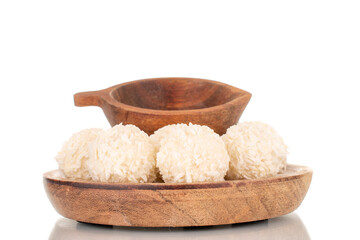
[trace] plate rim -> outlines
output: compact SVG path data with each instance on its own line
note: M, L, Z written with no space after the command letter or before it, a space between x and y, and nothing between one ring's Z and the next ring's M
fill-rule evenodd
M285 172L273 177L256 179L231 180L227 180L219 182L208 182L186 183L123 183L101 182L97 182L89 180L84 180L68 178L64 178L59 176L54 176L61 171L59 169L48 171L43 174L43 178L44 182L54 184L71 186L81 188L101 189L116 190L131 190L135 189L142 190L169 190L192 189L222 188L236 187L247 185L260 184L285 181L290 181L296 178L309 174L313 173L312 169L306 166L292 164L288 164Z

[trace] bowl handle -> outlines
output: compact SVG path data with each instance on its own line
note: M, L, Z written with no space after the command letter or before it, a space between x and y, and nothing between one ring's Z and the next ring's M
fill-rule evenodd
M102 104L102 100L101 95L102 95L102 91L91 91L87 92L81 92L74 94L74 102L75 106L81 107L88 106L99 106L99 108Z

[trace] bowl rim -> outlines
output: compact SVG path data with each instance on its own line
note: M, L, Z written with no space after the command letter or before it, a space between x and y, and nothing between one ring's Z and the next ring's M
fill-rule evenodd
M308 167L299 165L288 164L285 172L277 175L273 177L256 179L233 180L229 180L218 182L209 182L187 183L121 183L101 182L97 182L89 180L84 180L68 178L61 176L61 171L58 169L49 171L43 174L43 178L44 182L56 184L61 185L67 185L80 188L100 189L115 190L129 190L133 189L144 190L168 190L191 189L223 188L235 187L244 185L253 184L260 184L283 181L288 181L308 174L312 174L312 169Z
M116 107L129 111L149 114L162 115L172 115L183 114L186 112L190 113L209 112L218 111L223 109L228 106L236 105L241 102L244 98L249 100L247 102L251 99L252 94L242 89L217 81L199 78L181 77L161 77L157 78L152 78L142 79L131 81L125 82L105 89L102 96L105 101L110 104ZM242 94L227 102L219 105L209 107L194 109L165 110L144 108L139 107L126 104L121 102L117 100L113 97L113 92L121 87L132 84L142 82L158 80L166 80L164 79L175 80L196 80L226 87Z

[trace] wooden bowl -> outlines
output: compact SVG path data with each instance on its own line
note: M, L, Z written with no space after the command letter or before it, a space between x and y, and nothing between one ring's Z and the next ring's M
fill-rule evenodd
M207 125L217 133L221 135L225 133L227 128L237 123L243 111L251 98L251 94L245 91L223 83L208 80L193 78L153 78L123 83L103 90L90 92L82 92L74 95L74 101L76 106L98 106L102 108L108 120L112 126L120 123L127 124L134 124L147 133L151 134L158 129L169 124L192 122L194 124Z
M288 165L287 171L272 178L249 180L242 180L206 183L179 184L153 183L132 184L126 183L106 183L69 179L61 177L61 173L58 169L44 174L44 186L51 203L58 212L65 217L82 222L98 224L124 226L155 227L172 227L218 225L255 221L277 217L292 212L301 204L308 190L312 176L312 170L307 167L294 165Z

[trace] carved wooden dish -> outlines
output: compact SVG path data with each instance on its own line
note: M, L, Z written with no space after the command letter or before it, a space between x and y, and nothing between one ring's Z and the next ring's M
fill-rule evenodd
M277 217L292 212L301 204L308 190L312 176L312 170L306 166L288 165L287 171L275 177L264 179L227 181L223 182L182 184L152 183L133 184L125 183L104 183L63 178L59 170L50 171L44 174L44 186L51 203L58 212L65 217L82 222L108 225L150 227L170 227L219 225L262 220Z
M194 124L207 125L220 135L224 134L229 127L237 123L243 111L251 98L251 94L245 91L223 83L203 79L191 78L153 78L123 83L103 90L90 92L82 92L74 95L74 101L76 106L98 106L102 108L110 124L113 126L120 123L129 124L134 124L147 133L151 134L158 129L169 124L192 122Z

